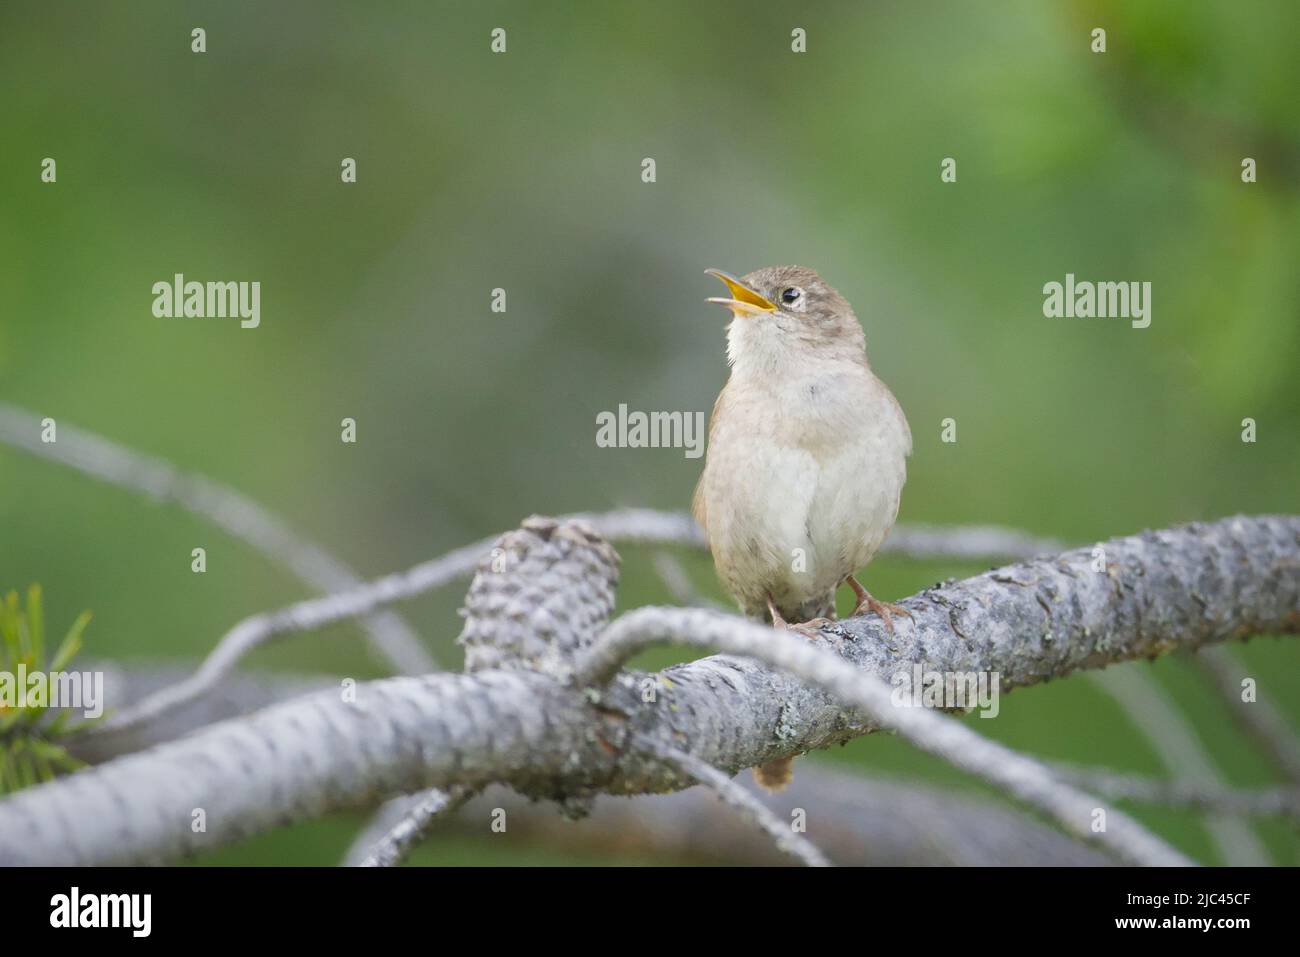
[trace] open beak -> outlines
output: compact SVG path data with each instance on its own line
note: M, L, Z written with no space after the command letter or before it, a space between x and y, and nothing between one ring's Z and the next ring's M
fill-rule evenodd
M720 270L711 268L705 270L706 274L714 276L723 282L729 289L731 297L711 297L706 301L726 306L737 316L754 315L776 311L776 305L729 274Z

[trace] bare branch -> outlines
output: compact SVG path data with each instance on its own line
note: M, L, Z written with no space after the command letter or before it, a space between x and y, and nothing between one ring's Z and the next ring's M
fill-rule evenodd
M586 523L533 516L518 529L503 534L479 562L462 610L466 622L457 643L465 649L466 671L521 668L553 675L567 674L567 660L577 649L588 646L613 611L620 560L615 550ZM367 861L396 862L421 837L436 810L465 798L473 790L454 784L446 796L436 788L413 799L396 799L383 806L361 837L380 828L389 831L375 854L365 856ZM382 823L399 819L388 828Z
M57 442L41 442L41 420L31 412L0 401L0 440L31 454L72 467L88 475L157 500L173 502L222 529L282 565L314 589L328 593L320 602L301 602L277 612L252 616L228 631L194 674L96 726L90 735L101 739L99 751L125 751L129 741L161 736L158 728L148 728L212 692L246 654L284 635L360 615L372 641L397 672L410 674L435 670L436 660L400 617L381 608L467 576L496 537L482 540L398 574L364 585L346 565L311 542L297 536L275 516L245 496L200 474L182 472L166 460L141 454L98 435L63 424ZM1052 550L1055 543L1012 530L989 527L947 530L919 527L897 529L883 552L925 557L1012 557ZM689 514L627 509L602 514L585 513L572 517L584 519L609 541L703 547L703 534Z
M801 861L807 866L820 867L830 866L830 862L818 848L779 819L749 792L721 772L686 752L650 738L639 736L634 739L634 746L673 765L680 771L711 790L726 804L739 812L748 820L769 836L781 851Z
M1145 736L1156 751L1170 774L1192 786L1224 787L1224 779L1200 740L1195 728L1158 682L1137 662L1088 674L1094 684L1108 694L1126 715L1136 732ZM1224 863L1234 866L1263 866L1272 861L1248 822L1238 817L1219 815L1203 822Z
M345 563L298 535L272 513L239 492L199 474L182 472L164 459L143 455L95 434L59 422L56 442L41 442L41 417L11 404L0 402L0 441L36 456L63 464L102 481L160 501L173 502L189 512L208 521L291 572L314 591L327 593L354 588L362 581ZM421 673L437 669L436 662L415 632L397 615L386 611L364 619L362 623L374 646L394 669L403 673Z
M780 818L798 807L807 813L807 838L821 846L834 864L860 866L959 865L980 866L1099 866L1111 863L1108 857L1013 809L983 799L952 793L952 789L834 770L813 758L801 763L792 783L779 794L765 793L744 773L732 781ZM599 796L589 814L576 821L561 817L549 803L533 801L495 785L444 824L448 832L464 836L482 835L489 810L501 807L508 814L512 839L564 849L617 856L644 855L654 860L769 865L789 862L772 841L704 788L694 787L675 793L629 797Z
M316 629L335 622L361 616L393 602L413 596L459 576L459 571L449 574L448 565L458 567L463 549L434 562L422 564L406 572L390 575L354 589L296 603L274 612L258 614L245 619L225 634L194 674L182 681L119 713L93 729L93 736L112 736L131 732L210 692L233 671L241 659L252 651L288 634Z
M667 589L673 600L680 605L692 607L707 607L723 610L721 603L710 600L696 589L684 567L676 555L666 551L657 551L653 557L653 565L657 574Z
M743 778L734 781L778 814L800 806L814 809L808 823L810 835L827 834L828 855L837 863L864 865L948 864L1017 865L1094 865L1106 863L1106 858L1021 815L982 801L922 785L838 772L812 761L802 763L794 782L778 795L765 794ZM505 807L515 836L571 847L576 844L596 850L630 846L663 858L686 857L735 863L778 863L786 858L768 840L702 789L692 788L678 794L600 800L591 815L576 823L558 816L552 804L534 802L496 787L484 807ZM263 675L240 673L223 683L218 694L208 696L156 728L165 733L152 740L133 742L130 751L182 736L198 728L337 684L334 677L309 675ZM184 677L186 670L171 663L126 667L110 662L85 662L86 669L105 673L105 700L134 701ZM386 803L357 837L342 863L357 867L376 845L427 793L396 798ZM103 762L115 753L87 750L81 741L75 756L90 763ZM467 831L449 811L436 819L457 831ZM1259 792L1259 812L1265 813L1271 792Z
M97 435L62 423L56 442L40 442L41 422L37 415L0 401L0 440L37 456L67 465L95 478L156 500L173 502L195 515L207 520L289 570L309 587L326 594L358 586L362 581L347 565L314 543L300 537L272 513L239 492L196 473L184 473L165 460L144 455ZM224 673L208 680L193 675L155 693L153 716L167 715L169 722L140 720L120 722L112 733L80 741L80 752L88 758L142 746L166 733L165 725L178 718L183 722L205 695L213 690ZM399 614L386 610L364 617L361 624L381 657L398 673L420 673L437 670L437 660Z
M410 814L423 799L446 793L441 789L434 788L414 794L404 794L389 799L381 803L354 837L340 863L343 867L359 867L369 858L375 845L382 840ZM439 815L439 820L445 819L449 822L455 819L454 809L449 809L447 815Z
M1238 816L1277 817L1300 823L1300 788L1272 788L1256 790L1233 789L1186 780L1167 781L1136 774L1117 772L1109 768L1087 767L1058 763L1053 766L1057 774L1083 787L1091 789L1114 799L1129 800Z
M210 692L235 669L241 659L254 650L288 634L317 629L333 623L366 614L384 606L422 594L468 576L495 547L501 536L467 545L401 572L388 575L363 585L316 599L302 601L276 611L249 616L229 630L192 676L120 712L89 732L94 736L117 738L137 730ZM622 540L641 543L686 541L699 536L698 528L689 516L631 509L595 517L594 527L605 529Z
M504 781L527 796L562 798L602 793L633 794L681 789L689 779L628 747L631 733L649 734L728 773L865 734L879 725L818 687L745 658L713 656L651 675L622 672L600 692L564 685L552 674L516 669L398 678L360 684L353 702L334 691L305 696L14 795L0 804L0 863L98 863L168 859L339 808L368 806L381 797L459 783L475 786ZM849 619L823 631L817 650L832 652L866 674L887 677L919 661L935 671L996 671L1003 691L1110 664L1255 634L1295 633L1300 627L1300 517L1235 517L1106 542L1107 572L1093 572L1091 549L1023 563L926 590L904 602L916 618L889 636L876 616ZM191 817L198 807L208 810L206 831L194 831Z
M339 688L341 681L334 675L287 675L247 672L230 676L214 693L195 700L171 713L168 721L141 726L135 733L110 737L96 737L83 732L68 738L69 751L80 761L94 764L178 738L199 728L248 713L316 691ZM188 677L191 672L190 666L167 663L143 663L127 665L112 661L96 660L83 663L83 669L104 674L103 700L107 702L135 702L148 697Z
M225 634L194 675L119 713L90 731L92 735L115 738L132 733L215 689L249 653L288 634L315 629L361 615L443 586L468 576L501 537L496 536L475 542L413 567L331 595L299 602L282 609L245 618ZM587 523L606 540L636 544L677 544L703 547L703 535L690 515L641 509L625 509L607 513L579 513L556 521ZM946 540L955 556L967 558L980 554L983 546L1025 550L1046 543L1011 530L975 526L972 530L952 529L942 532L930 528L913 535L904 529L895 529L895 537L912 541L896 551L928 557L940 553Z
M936 559L977 561L996 560L1025 560L1060 552L1066 547L1061 540L1035 536L1021 530L991 525L950 527L914 524L895 526L880 552L916 560L932 560Z
M1270 758L1286 780L1300 785L1300 741L1287 720L1265 695L1247 703L1242 697L1242 682L1247 676L1244 665L1227 648L1207 647L1200 650L1192 659L1211 680L1222 696L1232 716Z
M419 843L423 841L434 824L444 816L451 813L462 805L476 793L477 789L460 786L453 786L447 790L431 789L418 796L402 819L372 847L369 853L357 866L368 867L390 867L399 865Z
M1107 810L1102 830L1092 829L1101 806L1096 799L1059 781L1044 764L980 736L955 720L926 709L894 706L891 689L878 677L862 672L836 655L785 632L708 611L645 607L620 618L608 628L597 645L582 656L575 667L575 680L582 684L607 679L620 662L655 644L667 642L714 649L754 658L826 689L840 701L858 708L878 727L892 729L918 747L1006 791L1019 800L1056 820L1066 831L1083 840L1095 842L1127 864L1177 866L1191 862L1118 810Z
M1059 540L1035 536L1020 530L991 525L951 527L903 524L895 527L878 554L921 560L942 559L972 561L1001 560L1024 560L1061 551L1064 546ZM706 544L703 532L688 513L660 512L648 509L623 509L605 513L576 513L563 519L585 521L608 541L625 544L670 545L704 548Z

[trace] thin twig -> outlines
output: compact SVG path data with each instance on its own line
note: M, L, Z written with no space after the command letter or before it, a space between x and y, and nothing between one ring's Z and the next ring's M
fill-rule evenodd
M213 690L250 652L290 633L312 630L399 602L467 577L501 537L493 535L409 568L323 597L301 601L280 610L248 616L226 633L191 677L120 712L88 731L91 736L113 736L132 731ZM626 544L703 546L703 534L689 514L630 508L606 513L576 513L556 521L583 520L606 540ZM953 553L963 558L979 553L980 546L1027 547L1045 543L1011 530L977 527L969 531L959 528L947 530ZM920 535L921 543L906 546L928 556L939 546L938 532L929 528Z
M683 606L712 608L723 611L721 603L712 600L700 593L694 586L681 562L676 555L666 551L657 551L653 556L653 567L674 601Z
M780 850L798 859L808 866L819 867L831 866L830 862L816 846L779 819L753 795L717 769L688 753L643 735L634 737L634 746L665 761L701 784L711 789L725 803L738 811L760 829L769 835Z
M462 547L412 567L320 598L304 600L278 610L246 617L227 632L191 676L116 714L89 730L88 735L104 737L126 734L177 709L212 691L248 653L288 634L305 631L366 614L384 606L428 592L468 576L501 536L493 536ZM637 509L627 509L601 515L583 513L577 516L593 525L606 538L628 542L661 544L690 543L700 538L699 528L688 515Z
M950 527L918 524L905 524L894 528L881 548L880 555L895 555L916 560L988 561L1027 560L1062 551L1067 546L1058 539L1036 536L1022 530L994 525L975 525Z
M1138 774L1119 772L1106 768L1057 763L1052 765L1059 777L1117 800L1129 800L1238 816L1268 817L1283 818L1300 824L1300 789L1288 787L1252 790L1228 788L1185 780L1162 780Z
M836 769L814 758L801 763L793 781L779 794L763 793L749 775L743 773L732 781L780 817L799 807L806 813L807 839L820 844L832 864L852 866L1100 866L1113 863L1109 857L1016 809L946 787ZM508 815L512 840L625 860L632 854L663 862L765 865L788 863L788 858L770 839L704 788L694 787L673 793L629 797L597 796L591 811L575 821L562 818L548 802L531 801L506 786L493 786L442 826L460 836L480 837L486 813L500 806Z
M1300 741L1287 720L1266 696L1260 696L1248 703L1242 699L1242 680L1246 675L1244 667L1238 657L1226 649L1206 647L1200 650L1192 659L1211 680L1222 696L1232 716L1270 759L1287 781L1300 785Z
M133 730L174 710L211 691L231 672L245 655L279 637L293 633L313 630L332 623L363 615L391 603L414 596L460 577L462 564L469 558L476 562L484 551L476 544L455 551L435 560L345 591L296 603L274 612L258 614L245 619L228 631L190 677L118 713L87 733L96 736L115 735Z
M1168 773L1191 786L1224 787L1225 780L1201 741L1192 723L1154 677L1138 662L1090 673L1089 678L1124 712L1136 733L1145 736L1159 756ZM1248 821L1230 815L1213 816L1203 822L1223 863L1232 866L1265 866L1272 860Z
M515 668L362 682L345 698L335 689L287 701L13 795L0 803L0 864L149 863L204 851L289 823L421 789L502 782L529 796L660 793L682 788L689 778L627 747L631 730L649 734L731 774L776 758L836 745L882 726L868 714L809 681L744 657L716 654L651 675L623 672L601 689L567 687L550 674ZM1254 635L1282 635L1300 632L1299 517L1237 516L1109 540L1106 571L1093 571L1091 550L1081 549L936 586L903 601L914 616L888 634L878 616L858 616L821 630L820 645L834 649L852 669L885 679L917 661L938 672L983 671L1000 676L1001 690L1032 686L1078 672ZM206 831L190 826L194 808L209 808Z
M290 571L314 591L327 594L356 587L362 580L344 563L318 545L298 535L267 509L231 488L199 474L182 472L166 460L139 453L98 435L58 422L55 442L41 441L41 417L11 404L0 402L0 441L36 456L62 464L102 481L162 501L172 502L189 512L208 521ZM396 613L384 612L364 619L362 624L376 649L397 672L416 674L437 670L437 663L413 629Z
M369 853L357 866L366 867L391 867L399 865L418 844L422 842L433 825L440 819L453 812L473 796L479 789L457 785L445 790L431 789L417 796L404 817L386 834L374 844Z
M784 632L706 610L647 607L631 612L611 624L596 644L581 655L574 671L576 684L604 683L627 659L651 646L668 643L722 650L727 653L751 657L824 688L842 702L859 709L882 726L892 728L915 745L1002 789L1057 821L1069 834L1098 844L1123 862L1140 865L1186 865L1192 862L1117 809L1104 809L1097 799L1058 780L1047 765L980 736L956 720L923 708L895 707L890 688L878 677L861 672L834 654ZM1105 810L1103 827L1094 831L1098 810Z
M102 481L157 500L171 502L208 521L290 571L312 589L326 594L358 586L362 580L343 562L314 543L297 535L279 518L248 497L203 475L183 472L161 458L144 455L101 436L61 422L54 442L41 441L41 417L11 404L0 402L0 440L38 457L63 464ZM361 624L377 652L398 673L417 674L437 670L437 661L415 632L397 613L386 610L362 618ZM198 683L193 676L159 691L157 700L171 703L165 711L191 704L217 683ZM140 730L143 722L123 722L118 731Z
M415 596L467 576L499 536L484 539L399 573L364 584L343 562L293 532L274 515L239 492L199 474L182 472L166 460L142 454L93 433L59 423L56 442L41 441L41 418L26 410L0 401L0 440L31 454L75 468L87 475L158 500L170 501L207 520L289 569L309 586L327 594L317 601L299 602L280 611L248 617L226 633L193 675L97 725L90 733L98 737L121 736L190 703L215 688L247 654L282 635L361 615L373 643L398 673L417 674L437 669L436 661L411 628L397 614L379 610L392 602ZM882 551L921 557L1017 557L1051 550L1055 544L1014 530L986 527L947 530L919 527L897 529ZM704 547L703 533L688 514L623 508L609 513L578 513L608 540L625 543L682 545Z

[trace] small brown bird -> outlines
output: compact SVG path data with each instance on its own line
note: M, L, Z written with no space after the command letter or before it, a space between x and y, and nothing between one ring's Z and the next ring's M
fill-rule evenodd
M729 286L730 297L708 300L728 307L734 315L727 329L727 353L732 372L712 411L705 468L694 497L693 512L706 534L719 577L746 615L811 636L835 614L836 588L847 581L858 599L855 615L873 611L893 630L893 612L911 616L905 608L876 600L853 575L874 556L896 521L912 436L898 401L868 366L864 333L848 302L810 268L774 265L737 279L719 270L706 270ZM790 781L792 759L784 758L755 769L756 780L773 791Z

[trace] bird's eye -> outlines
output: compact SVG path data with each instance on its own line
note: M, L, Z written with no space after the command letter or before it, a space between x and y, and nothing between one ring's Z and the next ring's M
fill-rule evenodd
M782 302L788 305L793 304L799 300L802 296L803 292L799 287L787 287L781 291L780 296Z

